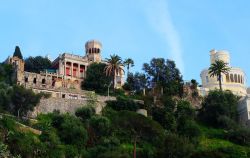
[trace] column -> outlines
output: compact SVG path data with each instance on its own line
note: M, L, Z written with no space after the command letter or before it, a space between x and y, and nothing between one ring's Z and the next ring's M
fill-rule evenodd
M80 64L78 62L78 78L80 78Z
M71 77L73 77L73 62L71 62Z
M64 74L63 75L65 79L66 77L66 63L68 62L64 61Z

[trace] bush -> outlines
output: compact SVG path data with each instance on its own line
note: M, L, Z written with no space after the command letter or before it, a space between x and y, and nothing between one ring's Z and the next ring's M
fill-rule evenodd
M80 119L84 121L91 118L95 113L95 108L91 106L86 106L84 107L78 108L75 113L76 116L80 118L82 118Z
M200 111L199 116L200 120L207 124L211 125L211 126L223 128L225 124L224 123L226 122L221 122L221 116L225 116L229 118L234 121L237 121L238 115L237 107L238 103L238 97L234 95L231 91L227 91L213 90L215 91L210 91L208 95L204 100L202 104L202 108Z
M139 108L139 103L134 102L132 99L128 99L124 97L119 96L116 101L107 101L107 106L110 107L115 110L120 111L122 110L135 111Z
M60 138L60 140L66 144L72 145L76 145L79 148L81 148L85 146L87 139L87 132L84 127L82 122L78 119L74 117L67 114L63 115L58 115L54 117L52 123L53 127L57 129L58 132L57 132Z
M165 141L164 139L164 145L162 149L160 151L158 157L163 158L169 157L174 158L186 158L190 156L194 150L194 148L192 144L188 142L190 141L184 137L180 137L177 135L173 134L169 134L166 137Z
M236 130L231 130L226 134L226 138L227 138L231 141L237 144L248 146L250 146L250 130L246 128L241 127L243 128L234 129Z
M90 121L90 125L94 130L95 134L100 137L101 136L108 136L109 134L110 129L111 125L110 121L107 117L101 116L95 116L91 118Z

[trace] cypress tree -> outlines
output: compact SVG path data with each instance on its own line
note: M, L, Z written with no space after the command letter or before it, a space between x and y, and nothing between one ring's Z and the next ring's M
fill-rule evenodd
M15 51L13 55L14 56L16 56L20 58L21 59L23 59L22 53L21 52L19 46L17 46L15 47Z

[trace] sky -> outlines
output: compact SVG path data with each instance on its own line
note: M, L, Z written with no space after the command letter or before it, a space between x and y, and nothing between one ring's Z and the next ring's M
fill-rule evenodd
M44 56L49 55L53 60L61 53L65 52L85 56L84 45L86 41L94 39L98 40L103 44L102 57L106 58L115 53L123 58L132 58L135 62L135 66L130 70L142 72L142 67L143 63L149 63L152 58L162 58L174 60L181 72L184 80L196 79L200 83L200 72L205 68L209 67L209 52L211 49L222 50L229 50L231 57L231 65L242 68L249 77L250 75L250 43L250 14L249 10L250 6L250 1L244 0L204 0L200 1L196 0L34 0L24 0L20 1L14 0L0 0L0 61L4 61L9 56L13 54L15 46L19 46L24 57L35 56L39 55Z

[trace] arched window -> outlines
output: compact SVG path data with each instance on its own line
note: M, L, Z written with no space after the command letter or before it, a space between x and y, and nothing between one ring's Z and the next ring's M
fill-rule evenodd
M237 74L234 74L234 82L238 83L237 82Z
M238 73L238 83L241 83L240 75Z
M42 79L42 84L45 84L46 82L46 80L44 79Z
M230 82L229 75L230 74L226 74L226 82Z
M33 81L34 84L36 84L36 78L34 78Z
M233 74L230 74L230 81L233 82L234 82Z
M209 81L209 79L207 75L206 77L206 83L210 82Z
M28 77L25 77L25 81L27 84L28 80Z

